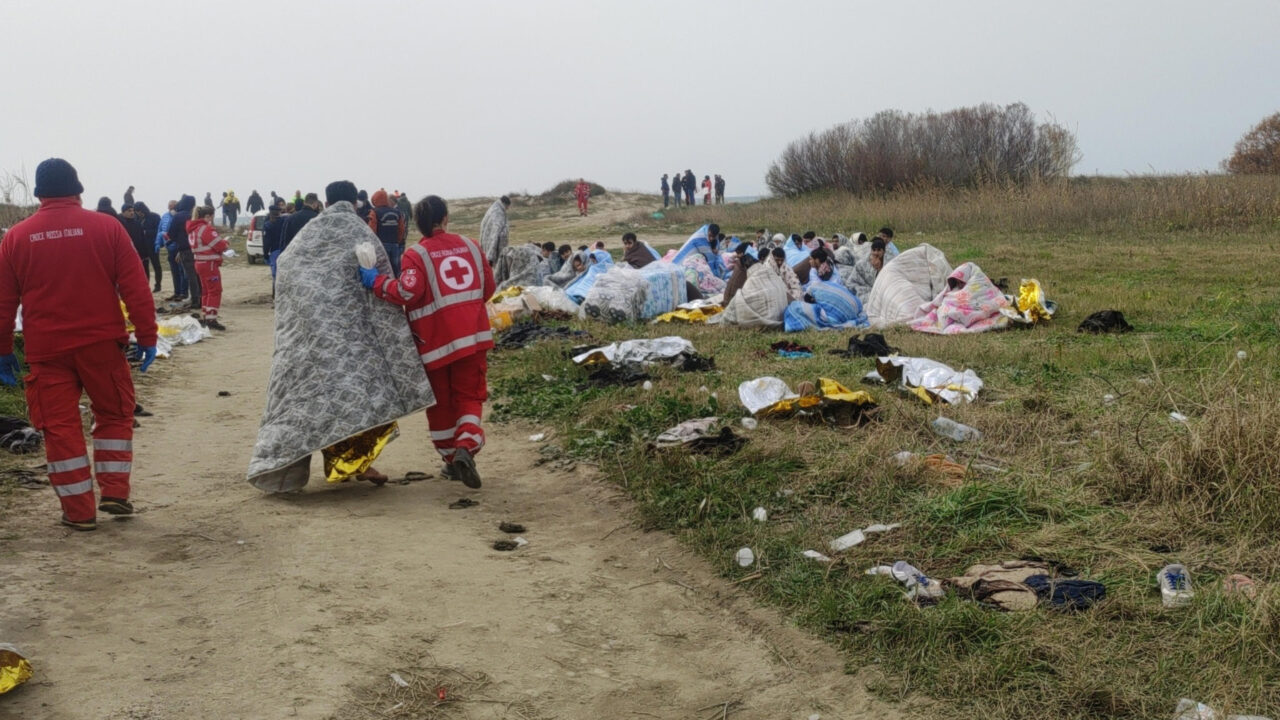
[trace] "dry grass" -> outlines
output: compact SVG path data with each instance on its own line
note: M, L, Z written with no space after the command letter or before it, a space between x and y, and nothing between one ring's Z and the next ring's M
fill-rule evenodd
M985 186L973 189L918 188L901 192L864 196L828 192L792 200L768 199L757 203L672 209L658 222L641 212L631 219L636 227L686 226L710 220L735 233L752 234L761 226L786 233L811 229L825 236L835 231L861 230L872 233L884 224L908 232L954 231L961 228L971 232L1101 233L1120 239L1128 232L1195 230L1217 232L1232 230L1280 228L1280 176L1189 175L1127 179L1083 177L1057 183L1037 183L1024 187Z
M442 720L472 716L466 709L468 705L486 705L494 710L485 717L509 718L513 720L537 720L542 717L528 701L494 698L492 680L485 673L435 665L431 658L427 657L391 671L356 690L352 699L332 716L333 720Z

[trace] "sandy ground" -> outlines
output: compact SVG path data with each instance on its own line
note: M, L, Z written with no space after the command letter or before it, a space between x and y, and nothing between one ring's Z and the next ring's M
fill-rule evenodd
M358 700L391 688L389 673L433 664L489 676L491 684L442 718L719 718L724 702L734 701L727 718L887 718L900 713L869 698L861 677L845 674L837 652L756 605L663 534L638 531L628 499L581 468L567 472L532 464L539 457L528 427L494 425L480 464L486 487L476 493L438 478L377 488L361 483L326 485L317 474L302 494L265 496L242 480L261 412L270 363L273 321L266 270L235 260L225 269L227 334L179 351L140 381L139 400L156 413L137 430L133 520L105 520L96 533L75 533L57 526L57 501L48 489L21 494L0 535L0 640L21 645L36 668L33 681L0 699L0 718L42 719L366 718ZM434 469L424 418L412 417L378 465L394 477ZM512 553L490 549L502 520L524 523L529 545ZM450 510L447 505L465 495L480 501L472 509Z

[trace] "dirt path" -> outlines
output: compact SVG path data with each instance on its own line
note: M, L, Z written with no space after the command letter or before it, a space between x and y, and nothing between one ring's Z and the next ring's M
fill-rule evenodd
M898 713L868 699L861 679L842 673L842 660L833 650L753 605L665 535L634 530L628 500L580 469L566 474L531 465L538 454L526 428L495 425L480 467L487 481L476 508L449 510L465 489L438 479L374 488L359 482L328 487L317 475L302 494L265 497L242 480L262 407L271 354L272 318L265 270L235 262L225 271L227 334L178 352L140 383L139 398L156 416L144 419L135 441L135 519L105 522L95 534L72 533L56 525L56 500L48 490L23 494L0 535L0 640L23 646L36 668L32 682L0 699L0 718L365 718L357 700L391 688L389 673L434 664L487 675L493 681L475 697L502 701L457 703L449 718L710 718L708 706L738 700L730 718L887 718ZM392 475L433 470L424 418L410 418L378 466ZM502 520L524 523L529 545L511 554L490 549Z

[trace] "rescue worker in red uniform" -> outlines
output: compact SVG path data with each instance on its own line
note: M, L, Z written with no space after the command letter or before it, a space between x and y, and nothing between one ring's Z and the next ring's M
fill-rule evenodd
M123 299L144 357L140 368L144 373L156 357L157 323L149 285L127 233L115 218L81 208L82 187L74 168L63 159L51 158L38 165L34 194L42 203L34 215L11 228L0 243L0 382L16 386L19 367L13 351L16 313L22 305L25 354L31 371L25 380L31 424L44 434L50 482L62 505L62 523L76 530L96 530L96 509L116 516L134 513L130 499L134 399L134 388L124 350L129 338L120 304ZM86 448L79 405L82 391L88 393L94 420L92 465ZM95 508L94 476L102 495Z
M590 186L584 179L580 179L574 188L574 194L577 201L578 210L581 216L586 216L588 213L588 205L590 194Z
M361 282L379 298L405 308L415 341L437 403L426 412L434 446L446 463L445 475L476 489L482 485L474 460L486 441L481 424L482 407L487 397L487 351L495 345L485 304L495 291L493 272L476 241L448 232L448 209L444 200L435 195L426 197L414 207L414 219L424 238L405 252L399 278L378 274L376 269L360 268Z
M223 331L227 329L218 320L222 290L220 269L223 261L223 254L229 247L227 241L218 235L212 224L215 209L210 206L203 206L196 209L196 219L186 222L186 228L196 270L201 286L203 324L212 329Z

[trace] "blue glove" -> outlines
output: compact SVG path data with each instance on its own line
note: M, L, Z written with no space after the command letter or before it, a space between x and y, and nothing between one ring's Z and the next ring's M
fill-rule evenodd
M16 356L12 353L6 355L0 356L0 383L11 386L18 386L18 375L21 371Z
M139 347L143 354L143 358L139 368L140 372L145 373L157 357L157 348L154 346L139 346Z
M374 286L379 275L378 271L374 268L369 268L359 267L360 280L364 287L371 290Z

